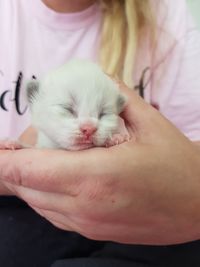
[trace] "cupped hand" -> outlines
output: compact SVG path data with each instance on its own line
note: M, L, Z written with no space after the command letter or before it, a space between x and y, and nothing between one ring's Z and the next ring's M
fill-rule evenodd
M19 138L19 140L0 140L0 149L3 154L4 154L3 150L12 150L26 148L34 147L34 146L36 142L37 135L37 131L32 127L30 125L25 131ZM9 188L5 186L5 185L0 179L0 195L3 196L13 195L13 194L12 190L9 190Z
M0 151L0 179L13 193L23 199L34 209L48 220L61 229L75 231L87 237L98 240L110 240L124 243L139 244L167 244L184 242L199 238L199 223L200 215L198 211L200 207L200 166L199 149L185 137L166 119L155 109L146 103L136 94L122 84L118 84L128 98L127 106L122 115L126 123L131 139L127 142L108 148L95 148L83 151L70 152L55 150L25 149L14 151Z

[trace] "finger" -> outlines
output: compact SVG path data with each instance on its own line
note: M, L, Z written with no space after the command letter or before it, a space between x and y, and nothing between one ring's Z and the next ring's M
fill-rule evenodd
M13 185L6 184L9 189L15 192L15 195L22 199L33 209L39 214L58 227L65 230L75 231L81 233L83 226L87 226L88 223L85 223L85 216L84 212L82 208L80 210L80 205L75 204L81 200L76 201L76 198L71 197L61 194L42 192L26 188L13 186Z
M22 149L23 147L24 146L17 141L11 140L0 140L0 149L3 150L7 150L7 149L9 150Z
M94 149L82 151L72 152L57 150L23 149L25 150L13 151L0 151L0 179L5 182L16 185L34 189L40 191L51 192L64 193L70 196L76 196L80 191L88 177L91 177L97 175L102 172L102 165L107 166L108 162L108 158L110 158L111 150L105 149ZM91 166L95 166L95 168L91 168Z
M88 223L85 223L85 221L80 219L79 216L73 216L70 214L64 215L55 211L53 211L43 210L30 205L32 209L36 211L37 213L50 222L57 227L63 230L72 231L74 231L80 233L85 232L88 227Z
M177 132L177 130L160 112L149 104L144 101L144 99L139 96L135 91L130 89L121 81L117 81L119 87L122 92L127 96L128 100L127 105L121 115L124 120L125 120L126 126L129 132L134 136L135 136L137 141L142 142L148 143L154 140L159 139L162 135L161 133L165 134L171 128L172 130Z
M120 90L123 94L127 96L128 100L128 103L130 103L134 105L135 106L139 106L140 108L147 105L148 107L148 105L144 100L144 99L140 97L138 93L134 90L129 88L124 82L120 80L114 79L114 80L118 86Z
M8 151L0 153L0 179L19 186L28 187L39 190L43 191L56 192L66 192L70 195L76 194L73 190L77 180L80 180L79 175L80 167L77 166L76 155L73 156L67 152L62 151L44 150L35 149L35 150L30 149L28 150L20 150L18 154L17 151ZM79 159L77 159L82 168L83 167Z
M69 225L73 225L72 224L69 219L65 216L59 213L51 211L43 210L30 205L30 207L34 210L40 215L47 220L57 227L63 230L74 231L75 231L74 227Z
M68 225L66 228L66 225L59 223L53 220L50 222L56 227L62 230L74 231L74 230L69 228L68 230Z
M115 80L120 90L127 98L127 104L125 108L121 114L120 114L123 119L125 120L126 124L126 126L131 134L136 136L136 138L141 135L141 134L140 130L142 129L143 130L149 128L152 120L155 116L155 112L156 112L158 116L159 112L156 110L141 97L136 91L131 89L124 83L120 80Z
M72 197L67 195L56 193L43 192L28 188L26 188L21 186L17 186L7 183L5 183L6 187L11 191L15 193L18 197L22 199L26 202L32 207L48 211L57 212L61 213L66 214L70 213L71 211L76 212L77 208L76 201L75 197Z
M121 80L106 73L106 75L108 75L117 85L122 93L127 96L128 100L128 103L131 103L137 106L139 104L145 105L149 105L143 100L144 99L140 97L138 93L136 93L136 91L131 89Z

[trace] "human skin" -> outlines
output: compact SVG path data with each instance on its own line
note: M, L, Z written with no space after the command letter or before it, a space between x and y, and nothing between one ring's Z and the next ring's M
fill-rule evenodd
M70 152L55 150L26 149L10 151L0 151L0 178L3 184L15 195L23 199L35 210L56 226L62 229L75 231L89 238L97 240L109 240L132 244L174 244L200 239L200 229L199 225L200 217L200 189L200 152L199 145L190 141L155 109L146 103L135 93L124 86L119 85L128 98L128 103L123 115L129 132L132 137L130 141L110 148L95 148L83 151ZM29 139L30 132L22 138Z

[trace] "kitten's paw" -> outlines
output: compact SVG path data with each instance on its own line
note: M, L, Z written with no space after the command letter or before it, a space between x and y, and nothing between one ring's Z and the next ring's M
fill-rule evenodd
M13 150L22 149L23 147L22 143L21 145L20 143L21 142L9 140L0 140L0 150Z
M125 134L114 134L111 138L107 139L106 143L106 147L109 147L121 144L130 140L130 139L129 135Z

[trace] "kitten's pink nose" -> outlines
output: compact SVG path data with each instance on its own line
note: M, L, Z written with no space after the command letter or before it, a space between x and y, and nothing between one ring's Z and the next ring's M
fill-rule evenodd
M92 135L92 134L96 132L97 128L97 127L91 124L84 124L80 126L80 129L83 134L88 137Z

